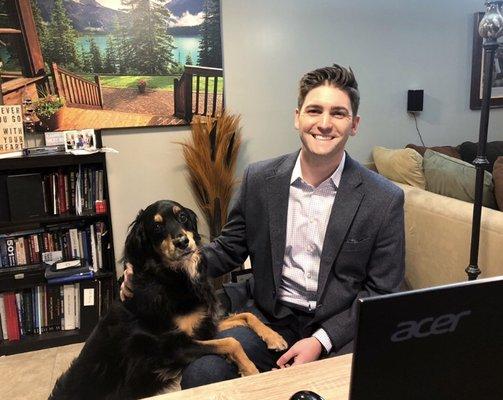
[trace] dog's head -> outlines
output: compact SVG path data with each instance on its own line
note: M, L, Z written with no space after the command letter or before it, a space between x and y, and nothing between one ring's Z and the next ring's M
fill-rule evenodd
M160 200L150 205L144 210L140 211L130 227L125 246L125 259L133 265L136 272L144 266L146 260L151 259L162 261L166 265L176 266L185 259L191 257L197 249L200 242L200 237L197 230L197 216L193 211L173 201L167 200Z

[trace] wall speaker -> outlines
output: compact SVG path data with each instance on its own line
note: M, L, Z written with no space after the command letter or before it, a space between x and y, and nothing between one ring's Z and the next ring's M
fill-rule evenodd
M424 90L408 90L407 103L407 111L410 112L415 112L422 111L423 109L423 104Z

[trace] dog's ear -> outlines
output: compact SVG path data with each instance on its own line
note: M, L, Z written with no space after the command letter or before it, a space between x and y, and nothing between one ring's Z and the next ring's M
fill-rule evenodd
M144 216L144 210L140 210L137 215L134 221L130 224L128 233L125 244L124 257L126 261L131 263L134 268L141 268L145 262L144 258L145 250L148 245L143 218Z
M192 231L194 235L194 239L197 245L201 244L200 243L201 238L198 232L198 218L195 212L188 208L185 208L186 213L187 211L188 219L187 224L190 230L191 231Z

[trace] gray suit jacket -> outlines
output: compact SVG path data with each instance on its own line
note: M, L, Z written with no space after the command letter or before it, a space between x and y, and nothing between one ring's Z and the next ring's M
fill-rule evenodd
M396 291L402 282L404 273L404 252L403 191L381 176L362 166L347 155L344 169L332 209L322 250L317 297L317 308L310 324L313 331L321 326L328 334L336 351L353 339L357 314L356 299ZM291 312L277 297L281 277L285 247L290 178L299 152L252 164L246 169L240 189L229 215L228 223L224 227L220 236L203 249L211 276L219 276L241 265L249 254L252 263L255 282L253 293L256 307L271 321L280 320L287 317Z

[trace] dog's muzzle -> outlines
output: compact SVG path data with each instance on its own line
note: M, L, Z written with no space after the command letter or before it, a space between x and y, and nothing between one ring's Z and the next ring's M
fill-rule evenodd
M177 248L183 250L187 248L189 244L189 240L187 236L183 235L181 235L179 236L173 240L173 245Z

